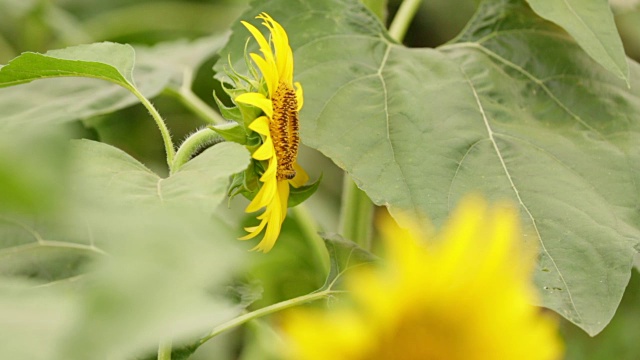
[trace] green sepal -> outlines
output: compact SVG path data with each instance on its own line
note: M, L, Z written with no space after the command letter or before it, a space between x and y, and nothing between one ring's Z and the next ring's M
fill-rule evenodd
M235 106L227 107L217 96L214 90L213 95L214 99L219 109L221 114L225 119L232 120L237 122L241 122L243 120L242 115L239 109Z
M249 128L249 126L252 122L258 118L263 115L262 110L252 105L244 104L240 103L236 103L237 107L242 115L243 121L245 128Z
M227 123L223 124L209 126L209 130L210 129L214 131L221 136L227 141L234 142L243 145L248 145L249 136L246 132L245 128L235 121L232 121Z
M256 132L250 130L248 135L247 136L246 141L246 145L249 150L250 150L252 154L263 142L261 135Z
M229 201L240 194L250 200L254 198L260 188L261 184L259 180L261 172L264 172L260 163L252 160L245 171L238 173L234 175L228 189Z
M314 183L307 185L302 186L298 188L291 187L288 201L287 207L294 207L298 205L306 200L312 195L316 192L322 179L323 175L321 174L319 178Z

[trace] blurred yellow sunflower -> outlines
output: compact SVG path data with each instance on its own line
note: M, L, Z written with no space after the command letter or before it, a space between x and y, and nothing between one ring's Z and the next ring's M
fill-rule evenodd
M346 287L351 293L352 301L343 303L328 311L298 308L285 315L283 324L290 358L297 360L490 360L560 360L562 348L555 321L530 304L535 301L536 295L530 283L534 260L519 248L522 243L516 212L512 208L503 206L490 209L481 198L466 198L442 231L425 246L425 236L417 231L408 232L399 229L391 219L383 220L381 227L387 249L387 261L384 267L355 269L347 278Z
M271 250L279 235L281 227L286 215L290 186L299 187L305 184L309 178L305 171L297 164L297 158L299 143L299 123L298 114L303 104L303 94L301 84L293 82L293 57L286 32L281 25L274 20L264 12L255 18L263 20L262 24L267 28L271 35L268 41L257 28L246 22L241 22L250 32L258 43L262 57L254 52L249 55L260 71L262 77L261 81L267 86L260 86L257 92L242 93L235 98L236 102L254 106L262 110L262 115L249 124L249 128L262 136L264 143L251 155L254 159L267 162L266 169L259 179L263 184L257 194L247 207L245 212L255 212L265 207L265 211L257 217L261 222L257 226L245 228L249 234L239 239L244 240L254 238L266 228L264 237L253 250L267 252Z

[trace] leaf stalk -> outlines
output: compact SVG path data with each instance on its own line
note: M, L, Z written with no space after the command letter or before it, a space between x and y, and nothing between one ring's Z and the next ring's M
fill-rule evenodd
M148 110L150 114L153 118L161 133L163 140L166 152L167 164L172 171L172 167L174 160L175 154L175 150L174 146L169 129L167 128L166 124L161 116L150 101L143 95L134 87L134 86L130 85L126 87L137 97L144 107Z
M330 297L335 294L342 293L343 291L328 289L304 295L277 303L245 314L237 317L214 328L210 334L200 339L198 345L201 345L216 336L224 332L239 326L251 320L255 319L302 304Z
M342 205L341 210L339 232L344 238L353 241L366 250L371 250L372 225L374 205L364 191L358 188L349 174L345 173L343 184Z
M193 157L194 154L204 146L212 144L221 141L222 137L217 133L215 131L208 128L204 128L189 136L180 146L171 165L171 174L176 172Z
M389 34L395 41L402 42L411 23L421 4L422 0L404 0L401 4L389 28Z

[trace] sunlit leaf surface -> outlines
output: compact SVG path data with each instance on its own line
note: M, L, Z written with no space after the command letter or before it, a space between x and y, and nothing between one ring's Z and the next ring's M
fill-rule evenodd
M526 242L539 249L539 264L535 278L544 306L553 309L588 332L595 335L611 320L628 280L639 235L638 201L640 128L640 66L631 61L631 87L595 62L572 38L531 11L524 1L486 1L457 40L437 49L408 49L389 39L379 21L356 1L272 1L261 6L288 30L296 62L296 78L305 88L305 104L301 116L301 136L304 143L321 151L347 171L376 204L389 206L392 213L405 212L440 223L462 195L477 190L492 199L509 199L520 207ZM248 33L237 25L222 59L231 51L236 69L243 68L241 55ZM249 21L256 15L255 11L242 16Z

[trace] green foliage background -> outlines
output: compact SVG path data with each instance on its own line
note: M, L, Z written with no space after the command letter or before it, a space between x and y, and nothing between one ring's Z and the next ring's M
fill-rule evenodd
M602 1L577 24L566 11L549 11L550 1L529 1L533 11L520 1L490 1L474 16L476 1L425 1L406 38L409 46L430 46L436 49L409 49L393 42L376 19L355 1L263 1L249 6L246 1L161 1L0 0L0 65L26 51L41 52L78 44L108 41L131 43L133 47L103 44L104 57L87 59L75 51L23 56L0 73L4 85L31 76L20 72L21 66L69 67L75 76L81 68L58 59L99 61L87 73L107 80L66 78L41 80L0 91L0 274L6 278L0 287L0 352L7 358L49 359L53 350L63 359L154 353L149 346L165 335L184 345L217 324L240 313L246 304L258 308L313 291L324 284L323 270L304 231L305 213L295 212L287 221L277 247L267 256L243 253L251 244L229 243L240 231L238 224L246 220L239 200L228 211L223 200L227 177L247 165L247 152L233 144L215 145L168 179L161 139L147 112L126 87L152 99L178 140L206 123L184 104L181 88L190 87L202 102L215 108L211 90L220 88L212 69L231 29L235 30L220 56L239 61L247 34L239 28L237 17L247 20L266 10L288 29L296 58L296 78L304 84L306 99L302 117L303 159L313 178L324 175L319 191L307 204L322 231L337 231L342 170L346 169L376 203L395 209L410 209L439 223L459 196L473 189L522 204L527 236L543 243L537 279L545 304L570 320L563 323L569 359L634 359L640 354L637 341L640 281L634 271L620 307L638 243L637 195L640 111L640 66L631 60L627 70L618 37L605 30L612 28ZM193 355L192 359L264 359L275 340L266 319L208 342ZM616 18L627 55L640 57L640 8L617 11ZM171 204L166 211L149 210L158 202ZM595 35L583 38L585 23ZM383 16L379 1L368 1ZM67 146L68 137L83 139ZM12 321L28 325L8 328ZM38 78L61 75L43 72ZM316 17L304 12L314 6ZM391 13L399 5L391 0Z

